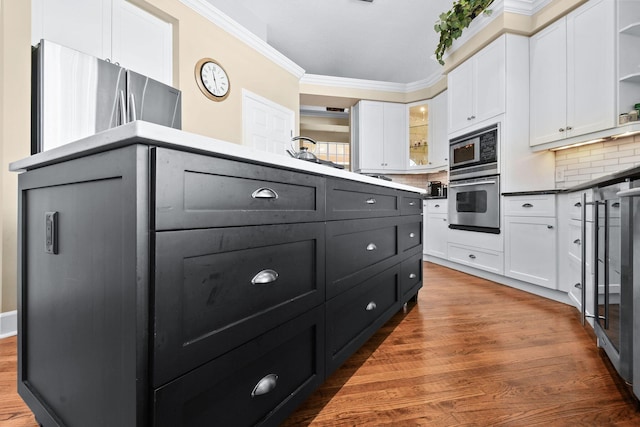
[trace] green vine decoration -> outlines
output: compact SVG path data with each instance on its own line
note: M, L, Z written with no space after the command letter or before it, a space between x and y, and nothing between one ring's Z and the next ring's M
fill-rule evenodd
M494 0L458 0L453 5L452 9L441 14L434 27L435 32L440 33L440 39L435 51L436 58L441 65L444 65L442 58L445 52L452 44L454 40L460 37L464 28L467 28L474 18L483 12L489 14L492 12L486 9Z

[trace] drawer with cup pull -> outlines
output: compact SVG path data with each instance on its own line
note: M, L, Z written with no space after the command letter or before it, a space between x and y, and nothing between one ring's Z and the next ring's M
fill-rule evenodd
M185 229L230 226L323 221L325 214L325 181L323 177L266 166L155 147L152 151L152 192L154 199L151 228L157 230Z
M411 193L407 194L403 194L401 204L401 215L420 215L422 212L423 205L422 203L423 201L421 197L415 195L415 193Z
M553 194L540 194L538 195L514 196L508 196L504 198L505 215L510 216L534 216L555 217L556 213L556 196Z
M364 183L331 178L327 178L327 220L334 220L395 216L400 215L402 202L401 192L395 189ZM420 213L419 203L415 203L416 213ZM412 202L408 198L407 204Z
M323 223L313 223L162 232L156 232L154 308L154 385L158 386L235 347L293 317L321 304L325 300L324 270L325 235Z
M400 225L398 229L399 239L399 250L401 253L418 246L422 244L422 235L423 237L422 228L423 226L422 217L414 217L419 219L414 222L406 223Z
M327 238L326 242L327 250L326 258L327 272L327 298L331 298L357 284L365 277L387 268L400 261L400 253L401 230L413 225L415 238L406 240L420 240L421 236L417 233L416 216L406 216L402 217L380 218L358 220L332 221L327 223L326 234ZM411 233L406 231L407 236Z
M406 302L409 298L413 297L422 286L423 270L423 262L422 251L401 262L401 267L400 286L402 303Z
M328 376L368 339L383 324L400 309L400 264L396 265L372 277L367 278L347 291L326 302L327 345L327 358L326 367Z
M324 366L325 347L324 342L324 307L317 307L226 354L156 389L154 393L153 406L154 425L160 427L196 427L216 425L225 426L278 425L321 384L325 377Z
M448 199L435 199L433 200L425 200L426 210L427 213L448 213Z

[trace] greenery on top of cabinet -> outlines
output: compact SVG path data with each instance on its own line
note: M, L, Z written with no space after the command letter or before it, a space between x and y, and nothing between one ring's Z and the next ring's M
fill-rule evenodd
M453 41L461 36L463 29L468 27L472 20L477 16L484 11L490 15L490 10L485 10L494 0L459 0L453 4L452 9L441 14L434 27L435 32L440 33L440 39L435 51L436 58L441 65L444 65L442 58L446 50L452 45Z

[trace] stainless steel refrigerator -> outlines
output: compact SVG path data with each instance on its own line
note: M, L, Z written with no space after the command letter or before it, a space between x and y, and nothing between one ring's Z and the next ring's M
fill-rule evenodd
M32 67L32 154L48 150L120 125L136 120L142 120L174 128L181 129L181 91L118 65L42 39L39 44L33 48Z

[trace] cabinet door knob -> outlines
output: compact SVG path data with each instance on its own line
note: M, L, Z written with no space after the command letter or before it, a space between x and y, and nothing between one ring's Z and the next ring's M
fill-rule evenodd
M280 275L274 270L269 269L265 269L256 274L251 281L252 284L267 284L275 282Z
M374 198L370 198L366 200L366 204L376 204L376 199Z
M563 132L566 130L563 128L559 128L558 132L559 130L559 132Z
M476 259L476 256L473 254L469 254L468 258L469 257L471 259Z
M525 203L521 206L525 208L530 208L534 206L530 203Z
M266 394L274 390L277 384L278 375L274 374L268 374L259 381L255 386L251 394L251 398L258 396Z
M566 129L567 131L572 130L572 127L571 126L567 126Z
M369 251L373 251L377 249L377 246L373 243L371 243L367 245L366 250Z
M265 187L263 187L256 190L252 193L251 197L255 199L277 199L278 195L275 190Z
M410 273L409 275L409 279L414 279L418 276L414 273Z
M372 301L368 303L366 307L365 306L366 311L372 311L376 309L377 307L376 303Z
M409 235L410 238L414 238L415 237L415 233L411 232Z

